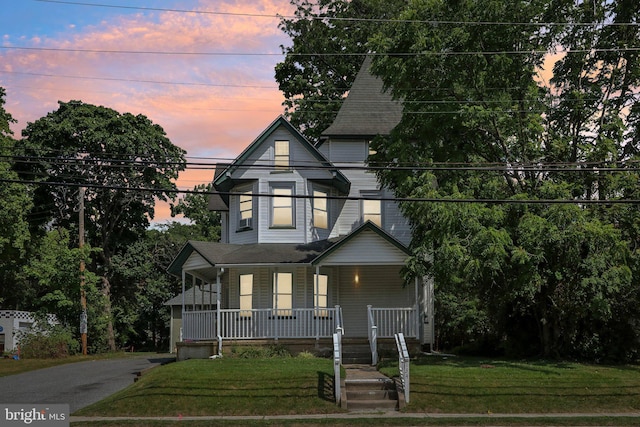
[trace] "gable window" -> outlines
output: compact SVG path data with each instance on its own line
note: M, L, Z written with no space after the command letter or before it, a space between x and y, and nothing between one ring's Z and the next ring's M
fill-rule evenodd
M328 205L327 200L328 192L319 190L313 190L313 223L314 227L324 229L328 229Z
M239 277L239 288L240 316L245 317L252 317L253 301L253 274L241 274Z
M316 309L315 315L318 317L328 317L328 276L323 274L318 275L314 273L314 305Z
M253 198L250 191L247 191L239 196L239 215L238 230L252 229L253 223L252 225L253 212Z
M363 222L370 221L380 227L382 227L382 204L381 200L362 200L362 216Z
M295 215L294 202L294 190L292 184L275 184L271 186L271 193L273 197L271 197L271 228L290 228L295 226L294 219Z
M273 278L273 311L275 316L292 316L293 290L293 274L289 272L275 272Z
M276 140L274 144L274 165L277 170L288 170L290 166L290 160L289 141L285 140Z

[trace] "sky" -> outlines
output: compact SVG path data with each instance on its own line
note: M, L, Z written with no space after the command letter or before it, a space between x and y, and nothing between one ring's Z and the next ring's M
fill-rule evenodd
M112 108L121 113L142 114L163 128L172 143L187 151L187 161L210 162L233 159L283 112L283 97L274 78L274 66L284 59L280 45L290 45L289 37L279 29L277 15L290 16L294 11L288 0L152 0L9 0L3 3L0 18L0 86L6 89L5 109L18 122L11 127L18 139L24 126L58 109L58 101L76 100ZM212 180L213 169L186 169L176 183L183 191ZM171 221L168 204L157 203L154 223Z

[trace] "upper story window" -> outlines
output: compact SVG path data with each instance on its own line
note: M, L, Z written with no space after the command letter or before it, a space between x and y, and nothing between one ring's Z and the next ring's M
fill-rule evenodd
M274 165L276 170L289 170L290 166L290 148L289 141L285 140L276 140L274 146Z
M252 223L253 215L253 199L251 191L247 191L239 196L239 215L238 230L251 229L253 225Z
M327 198L328 194L327 191L319 190L314 190L312 202L313 202L313 223L314 227L324 229L328 229L328 202Z
M370 221L380 227L382 227L382 201L370 199L371 200L363 200L361 205L362 209L362 216L363 222ZM374 194L362 194L365 196L374 196Z
M271 184L271 213L270 226L273 228L288 228L295 227L295 208L293 194L294 196L294 189L293 184Z

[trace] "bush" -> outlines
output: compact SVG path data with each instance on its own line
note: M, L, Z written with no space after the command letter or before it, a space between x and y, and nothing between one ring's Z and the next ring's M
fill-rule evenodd
M69 329L59 325L55 325L40 329L34 329L20 335L20 355L24 358L40 358L44 359L57 358L63 358L75 354L79 351L79 343L74 339Z
M244 347L237 350L232 350L233 354L240 358L247 359L270 358L285 357L291 357L291 353L284 346L280 345L271 345L264 347Z

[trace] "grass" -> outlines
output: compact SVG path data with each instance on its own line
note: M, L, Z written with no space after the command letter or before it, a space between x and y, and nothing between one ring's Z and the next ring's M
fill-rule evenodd
M152 416L255 415L320 414L339 412L333 401L333 362L327 359L287 358L253 359L225 358L215 360L191 360L167 365L150 371L142 379L126 389L102 401L77 411L74 415L85 416Z
M411 363L410 404L406 407L406 412L437 413L466 413L473 414L484 413L522 414L533 413L625 413L640 412L640 367L631 365L617 366L607 366L539 361L535 362L493 361L465 358L447 358L427 357ZM397 363L384 363L380 370L389 376L398 375Z
M143 353L113 352L86 356L80 355L76 355L64 358L54 359L23 359L15 360L11 358L0 358L0 377L4 376L17 374L34 370L41 369L71 363L93 360L99 360L112 358L129 357L140 357ZM144 353L146 354L156 354L154 353Z
M215 425L288 426L366 425L481 426L636 426L640 424L640 365L609 366L543 361L525 362L468 358L425 357L411 362L411 401L405 410L406 416L399 414L391 418L360 418L350 413L346 419L330 418L331 414L340 415L344 412L333 403L333 360L316 358L281 358L194 360L170 364L152 370L126 389L100 402L77 411L74 416L132 417L229 416L266 416L312 414L325 415L327 419L253 419L249 420L215 419ZM191 427L213 425L211 420L104 420L73 422L74 427L92 426L163 427L177 425ZM5 375L19 363L48 365L50 361L0 360L0 375ZM397 360L381 362L381 371L390 376L398 375ZM555 413L575 413L575 417L552 416ZM518 414L539 414L547 416L522 418ZM412 413L425 413L425 418L413 418ZM453 413L469 415L463 418L446 416ZM513 414L513 417L496 417L491 414ZM629 416L608 417L608 413L618 413ZM595 417L583 417L578 414L603 414Z

